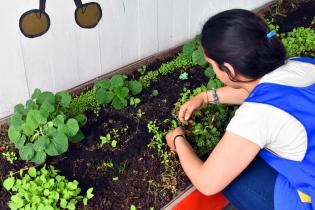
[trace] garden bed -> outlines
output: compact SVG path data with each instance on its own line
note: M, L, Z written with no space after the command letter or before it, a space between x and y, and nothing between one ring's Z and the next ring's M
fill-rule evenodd
M71 144L67 152L59 156L47 158L46 164L55 166L68 180L77 180L83 192L92 187L94 188L94 196L85 208L80 201L77 209L129 209L133 207L140 209L160 209L173 199L180 192L186 189L190 184L173 153L164 158L166 145L161 145L156 138L157 133L162 135L176 123L173 110L175 104L179 105L193 95L193 90L202 86L220 86L214 76L205 76L204 71L207 67L200 59L192 58L192 65L183 64L183 68L172 69L169 74L159 75L158 80L147 87L137 96L142 101L135 106L128 106L124 109L120 110L115 109L111 106L101 106L93 101L91 108L85 112L88 121L81 129L86 137L80 144ZM306 27L315 28L314 14L315 8L315 2L309 1L303 2L300 6L283 1L282 5L276 6L272 5L267 9L262 10L267 19L272 20L272 24L280 26L279 33L287 33L297 27ZM211 144L203 146L205 139L201 139L202 134L197 134L191 131L190 135L199 136L190 143L195 145L201 156L206 157L224 131L226 125L233 114L235 107L221 105L218 109L214 104L194 119L202 126L208 121L215 130L210 134L216 137ZM162 68L164 64L172 62L178 58L178 48L165 53L156 55L115 72L113 73L128 73L128 79L138 80L149 72ZM8 176L10 171L17 172L22 168L27 168L35 164L15 159L13 165L9 163L5 157L1 154L0 163L1 183ZM0 134L2 154L9 152L16 152L16 157L20 156L7 136L8 125L4 124L1 128ZM88 92L93 96L93 86L95 82L113 75L111 74L89 82L72 90L73 95L79 96ZM10 198L11 194L0 185L0 210L8 209L7 203ZM194 58L200 51L197 41L193 46ZM313 56L314 49L305 51L301 55ZM158 133L148 131L153 125L158 127ZM208 128L201 128L206 132L210 132ZM211 113L210 117L204 115ZM183 77L185 72L187 79ZM15 158L11 153L10 157ZM157 148L162 147L161 151Z

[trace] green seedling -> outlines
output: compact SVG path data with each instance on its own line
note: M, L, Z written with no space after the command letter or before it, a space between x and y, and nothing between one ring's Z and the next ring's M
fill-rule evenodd
M130 105L136 107L137 107L137 105L142 101L138 98L132 97L130 99Z
M188 73L186 72L184 72L180 74L179 79L182 80L187 80L188 78Z
M142 67L137 70L141 75L145 74L146 70L147 70L147 66L145 65L142 66Z
M159 95L159 91L155 89L154 89L151 94L151 96L155 97Z
M145 112L144 112L140 109L138 109L136 114L138 118L142 118L145 114Z

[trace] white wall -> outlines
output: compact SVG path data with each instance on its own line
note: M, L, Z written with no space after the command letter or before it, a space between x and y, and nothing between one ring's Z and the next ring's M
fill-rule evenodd
M46 11L49 15L51 20L51 26L48 32L43 36L33 39L26 38L21 33L18 26L20 16L28 10L38 8L39 0L9 0L1 5L0 22L1 28L0 47L0 119L12 113L15 104L22 103L29 98L35 88L52 91L57 91L70 88L139 59L173 47L191 38L200 31L203 22L210 16L220 11L233 8L255 9L271 0L163 0L95 0L101 5L103 12L103 17L97 27L93 29L83 29L76 25L74 18L75 5L73 0L47 0ZM89 1L83 0L83 4Z

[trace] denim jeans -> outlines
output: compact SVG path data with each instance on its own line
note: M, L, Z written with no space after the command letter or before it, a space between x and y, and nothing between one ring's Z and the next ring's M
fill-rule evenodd
M226 198L239 210L274 210L274 191L275 183L278 173L272 168L260 157L256 157L248 167L228 186L224 189L223 193Z

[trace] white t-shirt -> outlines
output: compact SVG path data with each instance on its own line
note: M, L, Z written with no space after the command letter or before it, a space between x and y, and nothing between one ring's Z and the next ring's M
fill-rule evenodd
M302 161L307 149L307 142L306 131L302 124L288 113L273 106L265 104L246 102L241 106L240 106L235 115L227 126L226 130L243 137L257 144L262 148L266 147L270 150L284 158L297 161ZM286 85L300 87L308 86L315 83L315 65L296 61L292 61L288 60L286 64L266 75L261 79L260 83L266 82Z

